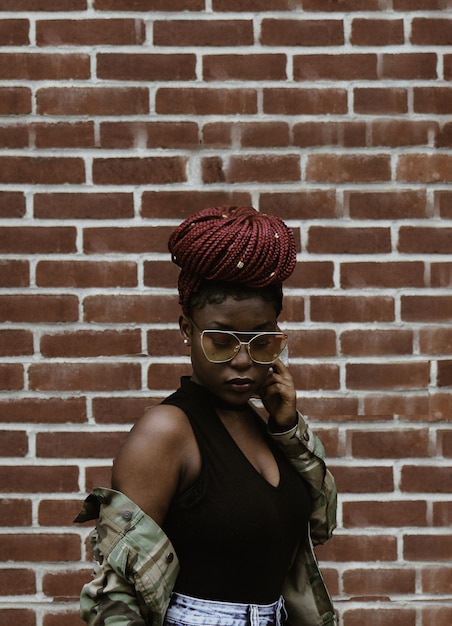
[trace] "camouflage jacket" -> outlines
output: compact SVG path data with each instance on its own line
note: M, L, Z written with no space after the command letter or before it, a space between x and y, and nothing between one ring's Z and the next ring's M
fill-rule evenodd
M179 569L178 560L172 544L161 528L124 494L105 488L96 488L87 498L81 511L75 521L80 523L97 518L97 525L90 535L93 550L97 563L93 580L82 588L80 608L82 619L90 626L162 626L165 614ZM310 524L310 542L300 541L284 585L283 592L289 616L288 626L334 626L337 622L333 607L314 555L312 546L324 542L330 538L335 527L336 513L336 493L334 481L324 463L324 452L321 442L311 431L300 414L298 425L288 432L272 435L307 483L310 490L313 506Z

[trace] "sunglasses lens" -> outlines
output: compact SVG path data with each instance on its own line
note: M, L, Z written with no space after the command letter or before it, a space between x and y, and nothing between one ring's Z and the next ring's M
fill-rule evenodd
M220 363L228 361L232 359L238 351L240 347L240 342L235 336L227 332L221 332L217 331L205 330L202 334L202 347L206 357L210 361L216 363Z
M280 333L268 334L264 333L258 335L251 340L249 344L249 350L251 358L257 363L266 364L272 363L277 359L284 349L287 343L287 335Z

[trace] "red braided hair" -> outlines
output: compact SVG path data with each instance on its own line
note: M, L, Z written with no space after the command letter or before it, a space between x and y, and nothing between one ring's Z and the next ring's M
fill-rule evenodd
M184 312L188 312L190 295L197 292L203 280L235 283L254 288L281 284L293 271L296 261L296 249L293 234L280 218L261 213L250 207L213 207L199 211L188 218L176 228L171 235L168 244L172 259L181 269L178 282L180 301Z

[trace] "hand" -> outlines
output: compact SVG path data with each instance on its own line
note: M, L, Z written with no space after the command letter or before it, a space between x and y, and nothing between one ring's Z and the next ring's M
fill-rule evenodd
M264 405L270 416L271 421L282 431L291 429L297 423L296 402L296 392L293 380L288 368L284 365L280 359L277 359L267 373L267 377L262 386L260 392L260 396Z

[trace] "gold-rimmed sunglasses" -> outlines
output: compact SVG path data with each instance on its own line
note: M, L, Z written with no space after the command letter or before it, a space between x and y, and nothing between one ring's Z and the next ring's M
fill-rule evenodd
M192 319L188 318L195 328L200 332L201 346L205 356L211 363L225 363L231 361L238 353L243 344L246 348L249 356L253 362L263 365L270 365L280 356L287 344L288 340L288 335L280 331L259 331L261 332L220 330L209 329L201 330Z

